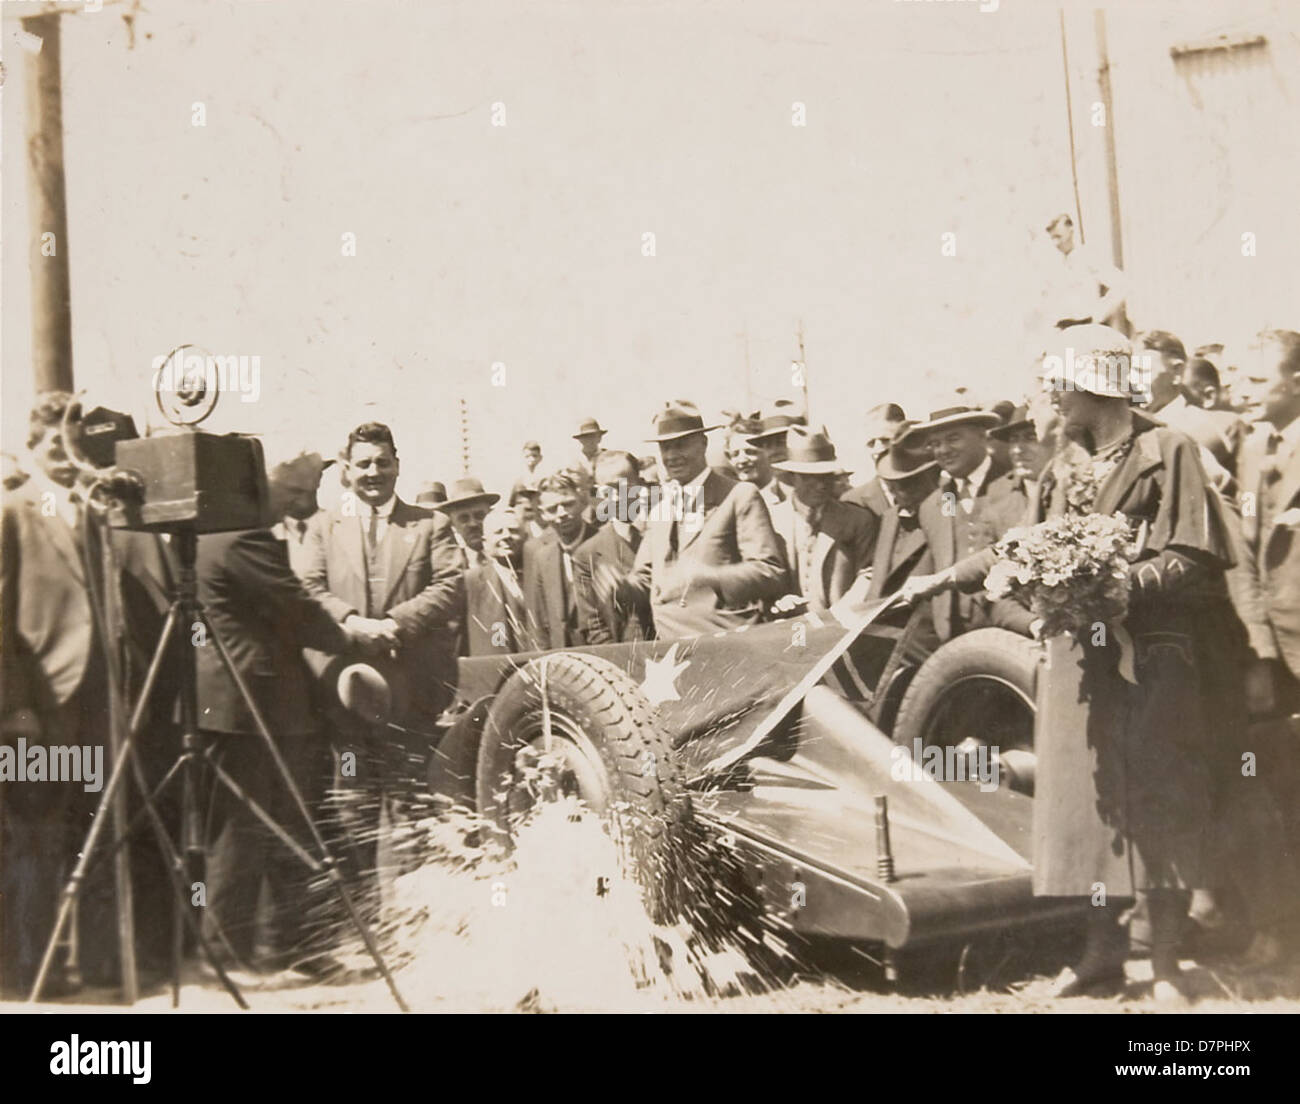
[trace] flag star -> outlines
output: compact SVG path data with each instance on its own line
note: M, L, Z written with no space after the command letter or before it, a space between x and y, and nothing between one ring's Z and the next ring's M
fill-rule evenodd
M645 677L641 685L641 690L652 705L657 706L668 700L681 700L675 684L676 677L690 665L690 659L677 664L676 655L678 646L675 642L661 660L647 660L645 666Z

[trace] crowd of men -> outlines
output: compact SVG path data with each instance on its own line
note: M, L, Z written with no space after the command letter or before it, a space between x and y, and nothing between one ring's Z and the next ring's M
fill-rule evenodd
M273 527L200 538L199 591L314 810L325 808L327 791L365 788L371 800L337 810L334 834L358 886L375 876L379 816L400 819L454 690L457 658L706 634L903 591L926 607L932 648L976 627L995 625L1032 636L1037 630L1031 611L1016 603L929 585L1021 523L1056 442L1053 404L1027 371L1023 397L987 406L952 405L912 419L893 401L871 406L862 429L875 474L853 486L831 440L791 401L712 425L690 401L670 401L655 413L643 441L611 449L595 417L576 424L577 453L561 467L546 469L537 442L525 443L521 476L498 494L471 476L424 484L411 505L398 497L399 448L387 426L372 421L354 428L334 460L307 452L269 467ZM5 495L3 536L3 742L104 743L104 652L120 650L115 667L135 687L170 592L167 543L142 534L111 533L113 579L99 578L99 590L116 593L131 631L117 641L95 635L87 592L87 508L61 436L68 396L54 395L33 410L27 454ZM1234 523L1233 601L1251 649L1239 672L1253 716L1283 717L1300 711L1300 333L1270 330L1225 387L1208 350L1191 357L1174 334L1151 330L1137 343L1156 363L1142 413L1188 436ZM226 795L210 811L207 915L214 938L234 962L306 967L329 960L300 903L305 878L242 805ZM0 781L0 896L6 993L27 987L53 918L57 892L89 823L88 802L70 790ZM274 812L291 817L257 742L250 713L211 650L199 649L199 716L210 754L245 791ZM112 969L110 905L82 907L82 975L94 976L97 952ZM1297 862L1296 749L1291 746L1282 862ZM1277 959L1285 916L1270 916L1266 941L1251 945L1261 962ZM316 506L322 474L335 466L343 496L329 511ZM165 914L166 880L155 873L142 898ZM1206 922L1221 907L1209 887L1192 904ZM725 463L708 451L712 432L725 434ZM167 741L153 744L158 764L168 762Z

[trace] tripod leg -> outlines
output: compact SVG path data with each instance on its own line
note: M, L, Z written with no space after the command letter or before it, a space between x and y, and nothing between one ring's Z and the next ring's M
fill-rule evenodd
M235 665L222 639L201 605L196 604L197 616L206 628L210 642L214 645L223 664L248 708L261 738L271 756L277 771L312 836L315 847L322 857L322 864L334 889L345 908L352 924L362 939L370 956L383 977L400 1009L405 1012L410 1010L397 987L394 979L375 942L372 934L360 916L335 861L318 829L253 697L245 681Z
M108 819L105 814L125 772L126 763L142 725L148 701L154 689L177 618L178 604L174 602L169 611L152 658L124 746L123 754L115 761L111 775L103 793L76 867L64 889L54 928L49 937L38 973L28 1000L32 1002L38 1000L45 983L58 943L71 912L72 899L78 894L95 847Z

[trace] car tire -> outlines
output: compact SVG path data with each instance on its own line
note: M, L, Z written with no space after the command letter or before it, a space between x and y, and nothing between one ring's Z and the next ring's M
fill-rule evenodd
M919 737L923 745L956 743L968 736L1004 748L1031 749L1037 675L1042 647L1032 639L1000 628L981 628L962 635L942 645L921 665L904 694L893 729L893 741L911 747Z
M549 721L553 760L562 761L562 792L578 796L601 820L618 847L623 873L639 885L652 920L661 921L677 914L683 883L684 831L690 815L690 799L668 741L656 726L653 710L638 686L625 671L603 658L579 653L555 653L531 660L510 677L495 697L484 724L476 768L477 809L495 830L498 840L508 848L513 826L539 795L528 793L528 756L543 748Z

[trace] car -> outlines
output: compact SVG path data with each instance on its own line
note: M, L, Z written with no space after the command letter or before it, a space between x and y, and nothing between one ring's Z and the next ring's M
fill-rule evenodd
M697 860L708 848L677 846L684 831L724 848L750 896L802 937L877 944L890 954L1080 918L1078 901L1032 895L1033 739L1044 652L1040 643L999 628L978 628L931 651L924 640L922 616L886 599L852 609L839 619L807 617L702 637L461 659L456 703L433 758L429 785L447 798L477 810L507 844L515 817L548 790L578 796L625 842L626 862L656 916L670 916L709 879Z

